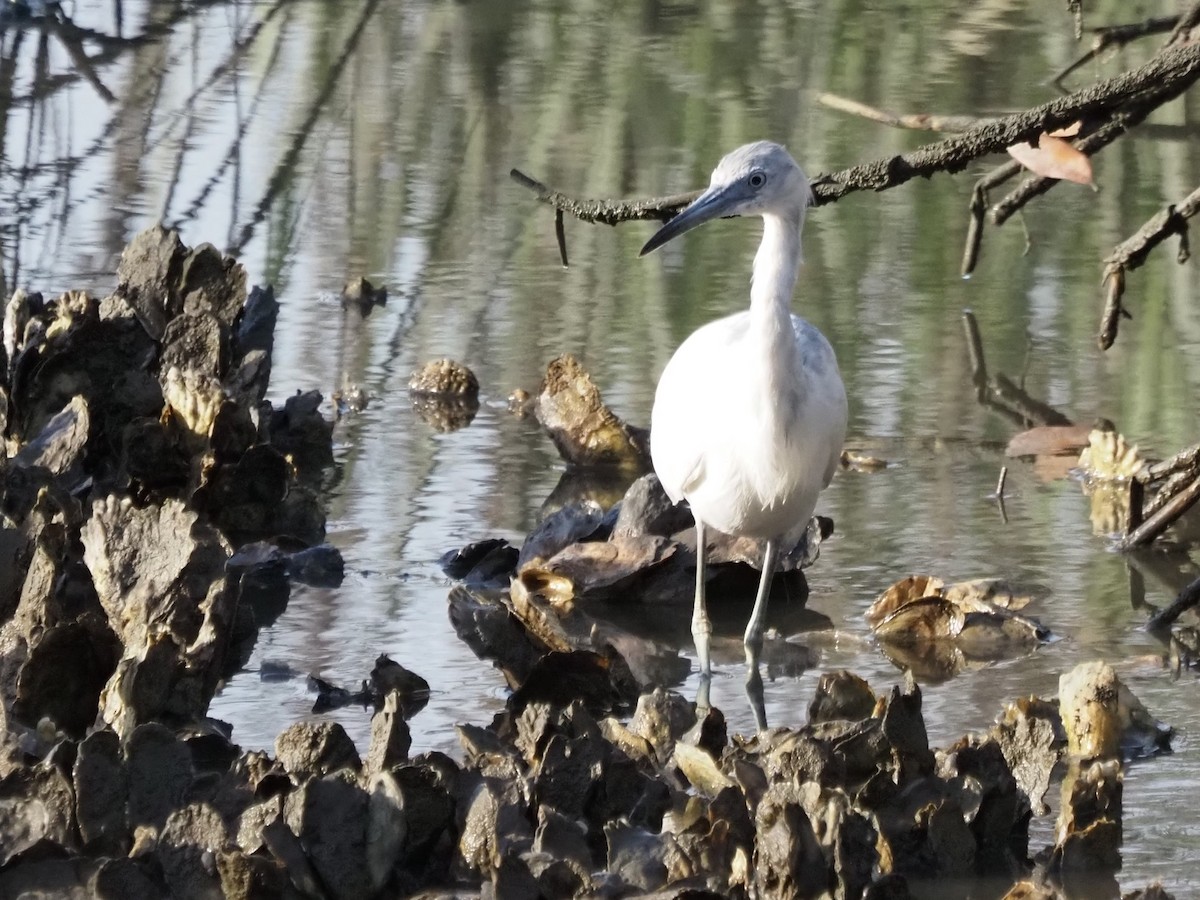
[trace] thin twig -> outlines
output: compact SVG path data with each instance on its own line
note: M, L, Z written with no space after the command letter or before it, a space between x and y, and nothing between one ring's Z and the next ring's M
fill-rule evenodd
M815 99L824 106L893 127L917 130L950 133L960 133L996 120L991 117L980 117L956 115L942 115L926 113L897 115L839 95L827 92L821 92L816 95Z
M1172 30L1180 20L1179 15L1147 19L1136 23L1122 24L1092 28L1093 38L1091 48L1058 73L1052 80L1055 85L1061 88L1064 80L1075 71L1111 47L1120 48L1133 41L1149 35L1164 33Z
M1191 30L1200 24L1200 2L1194 2L1192 6L1180 17L1164 46L1169 48L1189 40Z
M972 274L977 264L983 233L985 215L988 203L988 190L999 185L1020 173L1022 166L1015 160L1009 160L978 180L973 188L971 200L968 207L969 215L967 235L964 250L961 273L964 278Z

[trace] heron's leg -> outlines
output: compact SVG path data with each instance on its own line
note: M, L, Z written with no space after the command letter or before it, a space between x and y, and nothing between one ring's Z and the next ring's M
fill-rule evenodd
M777 560L777 539L771 539L766 542L763 556L761 578L754 606L744 636L747 665L753 668L757 667L762 648L765 618L771 584Z
M711 676L710 643L712 628L707 611L705 593L706 575L705 571L706 549L705 526L697 517L696 522L696 581L694 607L691 627L699 663L701 676L701 686L707 700L707 681Z
M760 583L753 610L745 632L744 641L747 665L746 690L755 719L757 729L762 732L767 726L763 685L759 668L763 639L764 625L771 584L777 560L777 540L767 540L764 550Z

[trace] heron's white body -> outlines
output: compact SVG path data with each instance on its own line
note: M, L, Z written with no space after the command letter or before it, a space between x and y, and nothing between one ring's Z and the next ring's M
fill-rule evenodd
M799 226L773 216L764 216L764 240L756 257L750 309L709 323L692 334L676 351L661 376L652 412L651 453L656 473L673 502L687 498L696 518L718 530L734 535L797 541L813 513L820 491L830 483L842 451L847 419L846 398L834 352L819 330L789 310L799 251Z
M642 249L643 255L704 222L725 216L762 216L764 235L754 262L750 309L702 326L677 349L661 376L652 413L651 456L658 477L672 500L688 499L696 521L696 589L692 626L702 676L697 706L707 706L711 626L705 599L706 526L734 535L763 538L762 576L744 638L755 719L761 729L766 723L758 664L771 581L780 548L790 550L808 525L821 490L830 483L839 460L847 422L846 396L832 347L815 327L789 311L801 259L800 233L812 194L807 177L781 145L758 141L739 148L720 160L707 190L657 232Z

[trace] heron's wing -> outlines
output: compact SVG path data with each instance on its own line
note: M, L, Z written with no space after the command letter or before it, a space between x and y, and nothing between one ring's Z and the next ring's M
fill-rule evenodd
M732 382L723 368L731 364L730 345L745 329L747 314L741 313L706 324L690 335L676 351L661 375L656 392L651 422L651 453L655 470L667 494L675 503L699 489L707 474L705 448L712 448L716 443L713 432L719 419L713 412L726 402L725 394Z
M808 380L806 387L807 400L814 407L810 415L827 425L828 442L828 456L823 478L823 487L829 485L839 465L844 442L848 415L846 395L834 351L826 338L816 327L799 316L792 315L797 350L801 357Z

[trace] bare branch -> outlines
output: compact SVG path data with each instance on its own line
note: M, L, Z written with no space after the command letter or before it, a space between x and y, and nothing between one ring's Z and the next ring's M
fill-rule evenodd
M1166 206L1150 219L1133 235L1117 246L1106 259L1103 280L1106 290L1106 299L1098 339L1100 349L1108 349L1116 338L1119 315L1124 312L1121 303L1125 282L1125 273L1140 266L1152 250L1172 235L1187 236L1188 220L1200 210L1200 187L1182 200Z
M959 133L996 120L992 117L983 117L929 114L928 113L899 115L890 113L849 98L826 92L817 93L815 100L824 106L893 127L936 132Z
M824 205L861 190L886 190L918 177L929 177L937 172L959 172L978 157L1002 151L1013 143L1035 141L1040 134L1062 128L1078 120L1102 118L1118 113L1130 103L1160 103L1182 92L1200 76L1200 44L1187 44L1164 51L1141 67L1072 94L1022 112L980 124L959 135L914 150L817 177L812 181L816 205ZM592 200L569 197L514 169L510 174L519 183L535 192L537 199L581 220L613 225L632 220L669 220L699 192L650 199L612 200Z
M1179 15L1147 19L1140 22L1092 28L1093 36L1091 48L1056 75L1053 80L1054 85L1062 88L1064 80L1075 71L1110 48L1120 48L1133 41L1147 36L1172 31L1180 20Z

